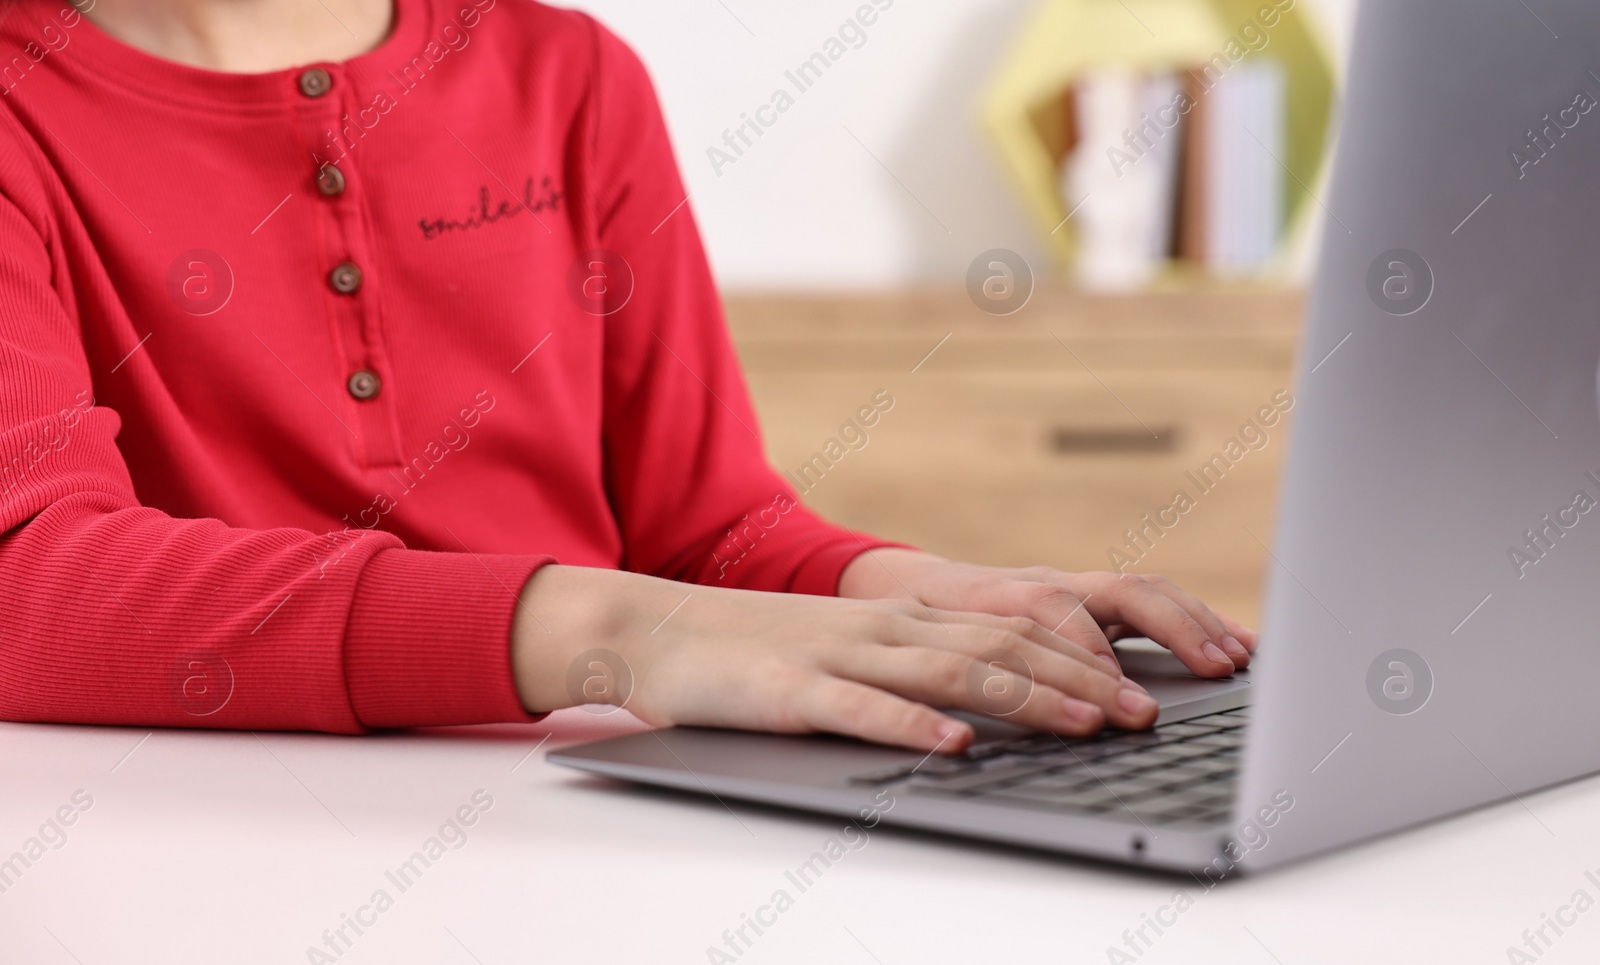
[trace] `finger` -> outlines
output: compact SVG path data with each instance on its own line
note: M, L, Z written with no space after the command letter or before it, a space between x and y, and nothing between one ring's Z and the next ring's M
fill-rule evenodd
M1123 623L1172 651L1192 672L1204 677L1227 676L1235 670L1235 664L1218 646L1200 623L1172 599L1140 576L1104 573L1084 576L1096 585L1094 600L1088 605L1101 623Z
M974 711L1036 729L1083 737L1100 732L1105 723L1105 713L1093 702L1073 698L1037 680L1014 654L984 662L959 652L918 647L858 648L848 657L850 678L931 706Z
M909 748L930 753L956 754L966 750L975 735L969 724L940 713L928 706L859 682L829 677L804 688L796 698L796 711L801 722L808 729L855 737L878 743Z
M852 648L840 655L838 672L940 706L954 706L1008 719L1022 712L1018 723L1073 734L1094 733L1105 723L1131 728L1149 727L1160 708L1134 680L1111 676L1098 661L1073 660L1059 651L1002 628L962 625L945 632L925 623L908 626L908 637L899 648ZM1033 702L1030 691L1047 687L1049 695L1073 701ZM1094 719L1080 704L1088 704L1099 710L1101 720ZM897 649L909 652L909 657L898 656ZM1025 618L1005 618L1015 624Z
M1210 638L1231 660L1238 670L1248 667L1250 660L1250 652L1230 631L1218 615L1199 599L1165 577L1158 575L1152 575L1145 577L1148 583L1167 596L1181 607L1205 629Z
M955 708L987 714L1029 728L1080 737L1098 734L1109 718L1120 726L1142 728L1153 722L1157 709L1148 696L1121 687L1121 683L1101 674L1094 678L1103 692L1095 694L1095 701L1074 696L1039 681L1015 656L982 661L958 652L916 647L859 649L852 655L852 678L932 706ZM1115 698L1125 692L1143 709L1148 704L1147 712L1135 713L1122 709ZM1101 704L1110 704L1110 714Z
M1008 580L989 589L984 595L984 613L999 617L1022 617L1030 620L1052 637L1048 640L1041 638L1040 642L1055 646L1054 639L1069 641L1083 653L1099 661L1103 667L1120 678L1122 671L1110 643L1082 599L1064 586L1053 582ZM942 617L943 610L936 615Z
M1240 623L1221 611L1212 610L1228 629L1243 645L1247 650L1253 654L1259 645L1259 632Z
M1060 583L1049 581L1014 583L1009 593L1016 601L1016 615L1028 617L1051 633L1072 642L1100 660L1119 678L1123 672L1111 646L1101 627L1087 608L1087 601Z
M958 650L975 658L989 652L1011 648L1014 637L1020 637L1032 646L1022 655L1042 673L1044 682L1058 687L1075 680L1084 672L1096 673L1114 680L1122 676L1093 654L1072 642L1052 633L1028 618L1015 616L1007 617L957 611L928 611L929 621L907 624L886 635L884 642L894 645L915 645ZM1144 687L1134 684L1135 688L1142 691Z
M1107 661L1103 654L1091 650L1075 641L1047 628L1027 616L998 616L990 614L957 614L970 623L983 627L1019 635L1050 651L1071 659L1090 670L1117 678L1123 677L1121 668L1114 659ZM1080 614L1094 626L1096 634L1103 639L1103 634L1080 604ZM1106 649L1111 649L1107 640Z

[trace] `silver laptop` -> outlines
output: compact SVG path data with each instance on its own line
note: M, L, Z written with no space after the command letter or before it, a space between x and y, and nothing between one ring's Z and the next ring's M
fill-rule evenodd
M1600 770L1600 501L1600 17L1590 0L1412 0L1363 4L1357 21L1339 148L1324 203L1328 214L1297 380L1297 423L1285 472L1260 653L1250 673L1219 684L1190 678L1167 656L1134 652L1127 662L1164 705L1154 730L1067 741L987 720L964 758L928 757L841 739L679 729L638 734L550 753L553 762L617 778L879 822L1224 878L1413 825Z

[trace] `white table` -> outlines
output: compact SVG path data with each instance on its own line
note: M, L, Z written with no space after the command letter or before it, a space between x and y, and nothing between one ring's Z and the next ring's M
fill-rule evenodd
M0 862L82 791L92 798L56 849L47 849L0 893L0 961L22 965L145 963L298 963L327 960L307 954L349 914L374 922L339 951L343 963L699 963L780 887L795 899L738 960L751 963L1106 962L1123 935L1185 888L1195 901L1141 958L1149 963L1505 962L1507 948L1582 888L1600 901L1584 870L1600 868L1600 781L1586 780L1526 798L1510 803L1205 892L1192 882L883 828L799 893L785 876L842 829L843 821L614 785L545 764L544 749L640 727L627 715L600 716L583 709L556 714L540 725L463 728L357 738L0 724ZM448 850L402 891L387 877L480 789L492 797L458 850ZM1600 959L1600 907L1578 916L1545 960L1581 963ZM391 908L361 910L380 888L394 900Z

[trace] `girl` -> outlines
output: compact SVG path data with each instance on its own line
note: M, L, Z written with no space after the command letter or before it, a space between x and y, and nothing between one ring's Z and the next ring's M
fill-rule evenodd
M752 412L654 94L638 58L586 15L519 0L19 0L0 13L0 716L14 720L334 731L517 720L591 700L622 703L647 722L841 733L922 750L961 751L972 728L934 708L993 710L1002 691L1013 721L1069 735L1151 725L1157 705L1119 671L1109 640L1147 633L1201 675L1222 676L1248 664L1256 636L1161 578L964 565L833 527L806 510L764 462Z

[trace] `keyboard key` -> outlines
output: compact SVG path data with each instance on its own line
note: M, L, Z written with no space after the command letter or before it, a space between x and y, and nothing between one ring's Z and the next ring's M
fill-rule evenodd
M847 780L851 783L862 784L881 784L905 779L912 776L935 778L959 775L975 770L976 763L960 758L932 756L920 762L913 761L900 763L850 776Z
M1241 745L1241 737L1225 732L1188 739L1182 746L1192 749L1199 747L1204 747L1217 749L1224 748L1235 748Z
M1170 808L1169 803L1172 792L1164 787L1153 787L1142 790L1131 791L1120 788L1112 788L1121 806L1142 811Z
M1108 788L1121 796L1142 793L1148 791L1165 791L1170 784L1170 780L1158 772L1146 772L1142 774L1113 781L1107 783Z
M1010 742L1005 751L1009 754L1030 756L1061 752L1069 742L1062 739L1053 734L1036 734Z
M1151 747L1141 751L1136 755L1136 759L1141 762L1148 762L1152 764L1174 764L1181 761L1198 757L1205 752L1192 748L1187 748L1182 744Z
M1082 761L1091 763L1123 755L1136 750L1141 746L1111 739L1073 746L1067 753Z
M1157 728L1159 732L1166 735L1172 735L1186 738L1213 733L1220 729L1217 725L1200 724L1189 721L1161 726Z
M1040 773L1049 770L1027 760L1003 760L967 773L931 778L925 781L920 780L915 783L935 785L952 792L969 792L1018 780L1032 774ZM920 771L914 777L919 779L923 776Z
M1195 766L1202 763L1204 759L1198 760L1182 760L1164 763L1157 768L1154 773L1164 776L1170 781L1174 782L1187 778L1210 773L1208 768Z
M1195 788L1233 780L1233 774L1229 772L1185 772L1173 776L1174 780L1170 786L1174 790Z
M1210 760L1203 762L1209 766L1197 769L1186 773L1193 775L1188 779L1195 784L1209 783L1221 780L1233 780L1238 774L1237 768L1230 766L1225 766L1227 762Z
M1154 732L1139 732L1137 733L1128 733L1108 738L1098 743L1102 746L1129 749L1134 749L1156 745L1168 742L1162 735Z
M1096 764L1087 768L1088 772L1101 781L1110 782L1129 776L1134 773L1146 769L1140 764L1133 761L1124 761L1120 762L1114 761Z
M1054 735L1041 733L1027 735L1021 738L1011 737L973 745L960 756L968 760L979 761L1001 756L1022 755L1033 752L1041 752L1050 750L1052 745L1060 747L1060 742Z
M1012 780L1023 777L1054 773L1059 769L1050 763L1041 761L1035 758L1020 757L1018 758L1001 758L984 763L979 770L979 774L993 780Z
M1215 726L1221 728L1228 728L1242 726L1243 722L1239 717L1226 712L1222 712L1188 720L1186 723Z
M908 776L933 777L952 776L967 773L974 769L974 763L959 758L931 756L906 771Z
M1103 779L1087 768L1072 768L1052 772L1041 775L1026 782L1031 784L1037 782L1049 786L1064 787L1097 786L1104 783Z

